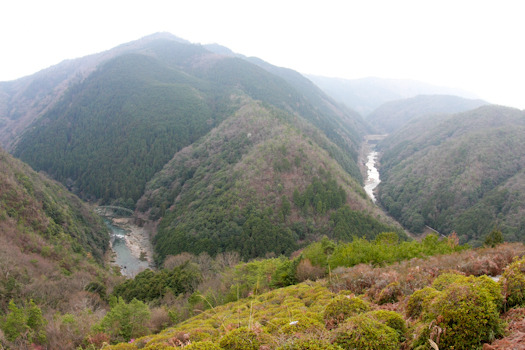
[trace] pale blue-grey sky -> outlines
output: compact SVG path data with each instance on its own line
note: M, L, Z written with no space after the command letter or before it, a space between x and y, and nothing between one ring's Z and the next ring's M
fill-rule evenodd
M303 73L352 79L370 76L413 79L444 86L465 89L491 102L524 109L525 56L523 18L525 3L519 0L441 0L437 1L415 0L320 1L272 0L259 1L211 0L173 1L95 0L87 1L57 0L35 1L3 1L0 5L0 81L10 80L31 74L64 60L99 52L156 32L165 31L195 43L219 43L241 54L258 57L276 65L291 68Z

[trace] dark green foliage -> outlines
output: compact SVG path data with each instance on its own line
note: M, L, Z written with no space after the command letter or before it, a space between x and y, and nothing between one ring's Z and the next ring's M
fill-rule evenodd
M484 245L492 248L504 242L504 240L503 235L501 231L497 229L494 229L486 236L484 241Z
M211 109L202 95L194 90L195 80L189 79L146 56L130 55L117 58L107 63L84 82L70 90L56 106L43 117L46 123L28 132L18 145L15 154L38 170L43 170L67 185L72 179L71 188L87 198L93 197L102 199L107 203L116 199L136 201L141 195L145 184L171 157L176 151L193 142L211 128L209 120L214 118Z
M270 252L287 255L297 248L296 240L292 231L279 224L274 224L269 216L265 213L250 213L249 209L237 214L236 218L231 218L232 212L228 213L222 208L217 208L217 212L209 214L214 216L212 221L195 222L180 226L173 230L160 230L154 241L158 260L162 261L168 254L173 255L183 252L197 254L204 252L214 255L220 252L231 251L236 251L240 253L242 258L246 259L264 256ZM192 226L197 228L197 233L189 233ZM215 222L215 227L211 226ZM202 225L202 229L198 229Z
M134 298L128 305L122 298L118 298L117 302L113 305L111 309L96 327L97 330L104 332L110 335L113 342L117 342L128 341L132 338L137 338L146 334L147 334L148 330L147 326L150 319L150 311L147 305L140 301Z
M305 212L309 210L319 214L323 214L329 210L334 210L343 206L346 202L347 193L345 191L342 187L338 185L334 178L329 174L322 174L326 176L326 179L322 179L318 177L313 178L312 183L306 187L302 194L294 191L293 200L295 204Z
M389 232L394 231L402 239L407 239L406 234L401 230L381 222L371 216L360 211L353 210L348 206L344 205L331 215L331 220L333 223L333 237L338 240L345 241L349 241L354 237L359 237L371 240L375 239L377 235L383 232Z
M348 350L356 349L365 350L375 350L379 349L386 350L393 350L400 349L400 341L398 333L390 327L365 315L358 315L351 318L338 329L333 342L342 348Z
M96 281L93 281L88 284L85 288L86 291L98 294L101 298L103 300L105 300L107 296L106 291L106 286L103 284Z
M170 292L176 296L180 294L189 293L193 292L198 284L201 277L198 268L191 263L187 262L170 270L164 269L157 271L146 270L136 275L134 279L129 279L114 288L113 295L117 296L128 302L135 299L147 302L157 301L163 297L166 293Z
M31 300L26 307L17 307L15 303L11 300L8 307L8 312L5 318L0 321L0 327L4 333L8 341L14 342L16 340L20 338L27 341L29 343L44 344L46 340L45 326L47 322L43 317L41 309Z
M272 276L271 282L271 286L277 288L284 287L296 284L298 282L296 274L298 264L301 260L297 259L290 260L286 259L278 266Z

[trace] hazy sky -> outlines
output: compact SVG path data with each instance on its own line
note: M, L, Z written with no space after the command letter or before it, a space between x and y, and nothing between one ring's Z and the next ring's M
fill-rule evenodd
M244 55L256 56L275 65L291 68L303 73L352 79L371 76L387 78L407 78L470 91L491 102L525 109L525 2L521 0L442 0L436 1L414 0L350 0L294 1L170 0L125 1L117 0L64 1L50 0L5 0L0 3L0 81L10 80L31 74L64 60L102 51L156 32L165 31L195 43L218 43Z

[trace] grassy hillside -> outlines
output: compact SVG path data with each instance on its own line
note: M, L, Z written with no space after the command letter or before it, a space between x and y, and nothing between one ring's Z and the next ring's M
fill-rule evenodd
M260 257L266 254L288 254L299 247L301 242L319 238L324 234L344 240L351 239L353 235L371 238L383 231L398 231L367 198L359 183L348 174L326 151L336 147L330 140L310 124L298 117L255 101L245 96L232 96L232 102L238 105L237 112L196 143L180 151L147 185L145 194L138 203L138 209L146 213L150 219L162 218L154 241L158 260L186 251L196 254L204 251L214 255L221 252L236 251L244 258Z
M355 117L348 111L329 104L319 90L315 99L306 96L283 79L243 59L214 54L197 45L162 38L147 41L135 50L108 59L83 81L68 88L63 97L29 127L14 149L14 154L35 168L46 172L85 198L132 207L143 192L145 183L179 150L197 140L234 111L229 96L237 91L287 112L300 115L318 127L333 143L326 150L353 176L361 182L361 176L357 166L357 151L362 130L349 122Z
M412 119L423 117L427 115L448 114L456 113L465 111L479 107L488 103L481 100L474 100L448 95L420 95L412 98L387 102L383 104L373 111L366 119L366 120L380 132L385 133L391 133L401 128Z
M462 240L479 244L492 229L499 228L508 240L522 240L524 224L522 215L525 205L523 201L523 167L525 163L525 117L522 111L499 106L489 106L459 114L415 121L386 139L380 146L383 153L381 160L381 182L379 199L384 207L403 224L415 232L419 232L427 225L447 234L455 230Z

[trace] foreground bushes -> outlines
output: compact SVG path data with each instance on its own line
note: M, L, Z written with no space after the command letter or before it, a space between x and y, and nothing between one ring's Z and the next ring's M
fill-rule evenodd
M432 350L431 340L442 350L478 349L503 334L504 325L499 316L508 300L515 300L521 289L511 287L510 280L521 280L523 262L517 260L508 266L499 284L486 276L466 276L469 272L481 273L488 267L482 263L490 259L494 264L488 268L501 272L512 260L511 255L520 255L517 245L505 245L494 249L483 249L424 259L417 259L388 267L375 268L364 264L341 271L332 271L329 280L302 283L264 293L255 293L245 299L221 306L214 306L193 318L155 335L146 336L135 341L131 347L126 343L126 349L163 349L178 344L177 339L185 339L200 350L217 350L211 343L221 349L313 350L368 349L395 349ZM264 268L263 278L255 280L270 283L274 274ZM350 291L340 287L346 287L356 288ZM261 261L251 267L260 267ZM330 245L325 245L326 251L330 250ZM113 350L119 347L106 347Z
M525 258L520 260L516 260L513 262L506 268L500 281L503 291L507 309L516 306L521 306L525 305Z
M419 337L415 343L414 349L428 349L428 338L433 341L442 349L480 349L484 343L490 343L498 336L503 334L503 325L499 316L499 312L501 305L501 291L499 285L491 279L485 276L476 278L453 274L443 274L434 281L433 288L429 287L415 293L409 298L407 308L407 315L415 317L419 315L422 323Z

